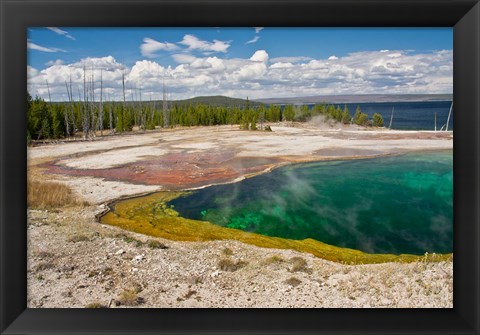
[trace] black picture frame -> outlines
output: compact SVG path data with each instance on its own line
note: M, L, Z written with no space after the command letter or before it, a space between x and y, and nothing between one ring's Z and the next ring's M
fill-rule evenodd
M139 334L143 333L166 334L305 334L309 333L380 334L480 334L479 283L480 246L479 230L480 75L480 5L477 0L328 0L324 1L216 0L139 1L131 0L110 1L0 0L1 45L0 150L1 163L0 178L1 269L0 278L0 333L5 334ZM436 27L445 26L454 27L454 90L455 112L454 166L454 308L450 309L204 309L27 309L26 196L26 117L26 28L31 26L291 26L305 26Z

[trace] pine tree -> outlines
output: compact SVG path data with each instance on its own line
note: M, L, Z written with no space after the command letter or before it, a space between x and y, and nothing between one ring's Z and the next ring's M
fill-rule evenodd
M292 105L286 105L284 109L284 117L286 121L293 121L295 116L295 113Z
M384 121L382 115L378 113L374 113L372 117L372 122L374 127L383 127L384 125Z
M345 105L343 110L341 122L345 124L349 124L351 121L351 116L348 107Z
M355 115L354 116L354 123L361 126L367 126L368 124L368 115L362 112L359 106L357 106Z

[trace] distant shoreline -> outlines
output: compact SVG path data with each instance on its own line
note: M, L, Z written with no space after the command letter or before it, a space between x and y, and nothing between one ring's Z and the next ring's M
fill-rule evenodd
M399 102L397 103L406 102L438 102L453 101L453 94L410 94L404 95L400 94L396 95L392 95L388 94L384 95L378 94L368 94L366 95L326 95L297 97L275 98L269 98L253 99L253 101L269 104L304 104L327 103L333 104L338 103L386 103Z

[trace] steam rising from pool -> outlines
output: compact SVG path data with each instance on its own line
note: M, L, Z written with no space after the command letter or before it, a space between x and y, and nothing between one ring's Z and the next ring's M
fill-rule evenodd
M233 184L212 186L173 200L169 204L184 217L211 222L223 226L266 235L295 239L312 238L332 245L357 249L371 253L399 253L422 254L426 252L449 253L453 251L453 151L413 153L399 156L360 160L321 162L285 166L268 173Z

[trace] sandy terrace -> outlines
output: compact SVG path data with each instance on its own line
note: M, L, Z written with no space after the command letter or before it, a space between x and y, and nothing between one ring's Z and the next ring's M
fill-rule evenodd
M149 246L151 238L96 223L95 215L105 210L105 203L119 197L165 189L199 187L218 182L230 182L291 162L341 158L370 157L414 150L453 149L453 136L451 132L413 132L382 130L368 131L356 128L320 129L310 125L273 124L271 133L242 131L230 126L180 129L124 136L107 136L93 140L39 146L28 148L29 178L44 180L56 180L69 185L81 198L93 205L82 208L66 208L50 211L29 210L28 241L28 307L85 307L91 303L111 307L453 307L453 262L434 263L388 264L353 266L334 263L289 250L264 249L234 241L180 242L157 239L166 249ZM222 262L234 264L230 268L222 266Z
M57 144L29 148L28 154L30 170L36 170L39 166L49 173L48 177L66 182L79 194L95 204L114 199L124 195L148 192L161 189L180 189L195 188L217 183L231 182L253 174L260 173L276 166L288 163L330 159L345 159L377 156L400 153L413 150L453 149L453 134L449 132L378 130L367 130L351 127L339 129L320 129L312 125L304 124L289 125L283 123L272 125L273 132L263 132L241 131L235 126L200 127L177 129L143 134L120 136L108 136L91 141ZM35 174L40 177L46 174Z

